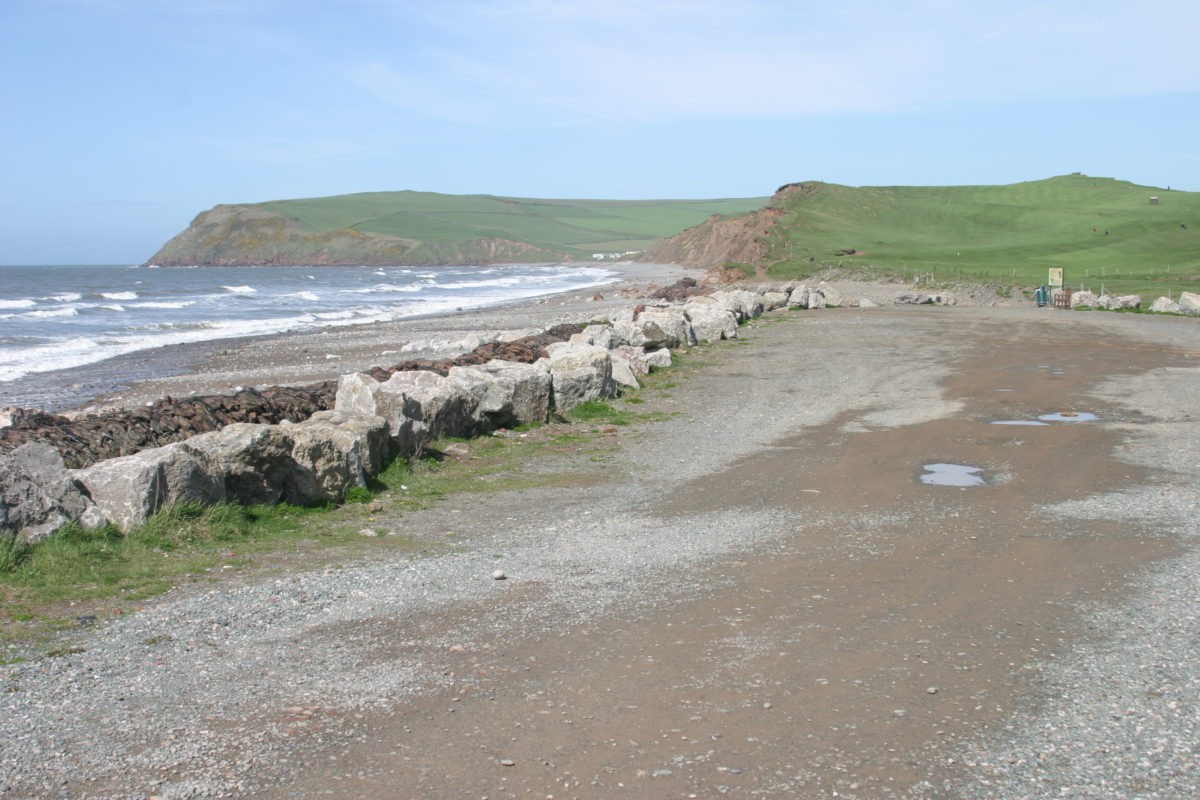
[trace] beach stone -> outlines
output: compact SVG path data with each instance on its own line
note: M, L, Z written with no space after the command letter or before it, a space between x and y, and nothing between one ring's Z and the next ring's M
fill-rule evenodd
M474 397L474 416L481 430L487 431L534 422L545 422L549 414L552 383L548 364L540 362L532 364L493 360L484 365L469 367L451 367L447 378L457 383L464 392Z
M243 505L276 504L287 498L296 464L292 457L293 441L284 428L277 425L234 423L221 430L193 437L179 446L199 458L209 457L215 463L216 471L223 479L227 498Z
M788 306L794 308L807 308L808 296L811 288L804 284L801 284L794 287L789 296L788 302Z
M192 502L207 506L227 499L226 481L215 458L202 448L194 448L188 443L175 443L129 455L102 461L85 468L72 471L73 475L86 489L104 517L125 532L145 522L151 515L166 506ZM216 437L219 433L204 434Z
M104 517L85 490L67 470L62 458L54 448L42 443L28 443L8 453L0 453L0 539L15 538L23 542L32 543L43 540L71 521L77 521L90 529L104 524Z
M1180 295L1178 302L1181 313L1192 315L1200 315L1200 293L1196 293L1184 291Z
M682 307L692 327L694 340L705 342L716 342L721 340L738 338L738 316L727 307L714 302L704 303L690 301Z
M320 412L302 423L283 426L293 441L292 456L295 466L287 494L289 501L301 505L322 502L340 502L351 486L366 486L366 478L382 470L389 447L389 433L387 423L382 417L334 411Z
M612 360L610 352L606 349L590 345L564 343L552 344L547 347L549 354L548 364L552 382L554 407L561 412L594 399L613 397L617 396L617 386L612 377Z
M1093 292L1084 290L1072 294L1071 301L1071 308L1082 306L1089 307L1096 307L1100 298Z
M928 304L932 302L932 298L926 294L918 292L900 292L893 296L893 304L900 305L910 304L917 305Z
M1157 313L1181 313L1181 308L1178 303L1166 297L1159 297L1150 305L1150 310Z
M877 304L868 298L863 297L859 299L857 306L860 308L876 308L879 306Z

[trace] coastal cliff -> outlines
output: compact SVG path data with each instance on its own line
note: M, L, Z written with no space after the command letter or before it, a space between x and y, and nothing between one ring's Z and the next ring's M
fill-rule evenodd
M162 266L362 265L366 266L413 265L419 266L491 264L495 263L570 260L569 255L528 244L496 237L470 239L454 242L428 242L346 227L324 232L310 233L286 218L255 206L219 205L196 216L189 227L166 243L147 263Z
M692 268L711 269L733 263L756 267L762 266L770 255L766 236L784 214L782 203L804 189L804 184L789 184L780 188L763 208L745 214L728 216L714 215L707 220L653 245L647 252L644 260L665 263L675 263Z
M690 200L563 200L395 191L217 206L198 215L191 224L147 261L160 266L359 265L384 266L416 265L423 266L609 260L641 253L659 239L712 216L758 209L765 198Z

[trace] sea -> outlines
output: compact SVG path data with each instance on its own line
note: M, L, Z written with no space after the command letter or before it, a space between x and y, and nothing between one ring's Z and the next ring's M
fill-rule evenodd
M60 371L118 361L119 357L165 346L387 321L505 304L540 296L614 283L618 275L610 270L569 264L474 267L302 267L0 266L0 405L26 405L36 399L49 411L75 400L44 389ZM124 365L114 370L126 381L151 376L134 374ZM80 396L108 388L90 385Z

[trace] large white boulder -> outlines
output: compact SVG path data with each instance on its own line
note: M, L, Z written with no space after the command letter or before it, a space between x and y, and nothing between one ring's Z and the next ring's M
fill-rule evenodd
M839 306L843 305L843 299L841 293L834 287L823 281L818 284L817 289L822 295L826 306Z
M690 322L679 306L647 306L618 315L614 321L612 342L609 346L629 345L649 348L685 346L696 343Z
M211 458L215 472L223 478L226 498L244 505L273 504L286 500L295 466L292 456L293 441L282 426L250 423L233 423L220 430L199 435L177 444L204 464Z
M466 437L478 433L475 412L476 396L465 391L459 383L429 370L413 370L393 373L387 381L381 382L364 373L345 375L340 378L335 400L335 410L383 417L387 422L394 452L405 455L417 454L431 441L443 436Z
M614 333L613 326L608 324L594 324L586 326L583 331L570 337L570 341L577 343L593 345L611 349L617 344L614 340Z
M1082 306L1087 307L1096 307L1100 297L1091 291L1082 290L1072 294L1071 299L1071 308Z
M819 288L802 284L794 288L788 300L788 306L793 308L810 309L817 309L826 307L826 296Z
M194 502L208 506L228 499L225 479L217 462L204 448L191 446L194 438L185 443L174 443L129 455L98 462L88 467L71 471L73 475L87 490L100 512L110 522L125 532L142 524L154 513L165 506ZM219 436L218 431L204 436Z
M609 350L597 346L564 342L552 344L547 347L549 355L548 364L552 382L554 407L561 412L591 400L617 396L617 386L612 376L612 358Z
M531 364L494 359L483 365L451 367L447 379L459 385L463 392L473 397L474 417L481 432L533 422L543 422L548 418L552 383L548 364Z
M696 341L707 342L715 342L725 339L738 338L738 316L726 306L712 301L706 302L694 302L690 301L683 306L683 310L690 322ZM699 297L692 299L698 301Z
M640 350L644 352L643 348L623 347L610 351L613 381L620 387L635 389L640 387L637 377L640 369L644 369L644 363L639 358L639 364L635 365L633 359L628 357L621 350Z
M743 290L713 292L710 296L717 304L726 308L735 314L740 323L762 315L764 308L761 297L756 293Z
M1200 294L1191 292L1183 291L1180 295L1178 303L1181 313L1192 315L1200 315Z
M1157 313L1181 313L1180 304L1168 298L1159 296L1151 305L1150 310Z
M671 351L667 348L661 348L656 350L648 351L644 355L643 360L646 365L648 370L652 368L657 369L665 369L670 367L672 363Z
M1140 295L1134 294L1117 296L1112 299L1108 307L1115 310L1120 309L1139 309L1141 306L1141 299Z
M287 494L288 501L300 504L342 501L347 488L366 485L366 478L382 471L389 448L389 428L384 418L374 415L352 414L335 410L320 411L301 423L280 423L293 441L292 456L295 466Z
M788 303L789 293L774 291L766 291L761 293L762 302L765 311L770 311L785 307Z

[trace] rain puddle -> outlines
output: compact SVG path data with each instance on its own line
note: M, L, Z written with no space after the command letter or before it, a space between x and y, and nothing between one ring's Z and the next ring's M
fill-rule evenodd
M999 421L992 421L991 424L1000 425L1036 426L1048 426L1049 423L1040 421L1030 420L1001 420Z
M927 473L920 476L920 480L923 484L932 485L957 486L962 487L984 485L984 478L977 473L983 472L983 468L944 463L924 464L923 468Z
M1099 419L1096 414L1088 412L1057 412L1057 413L1041 415L1037 419L1047 421L1089 421Z

